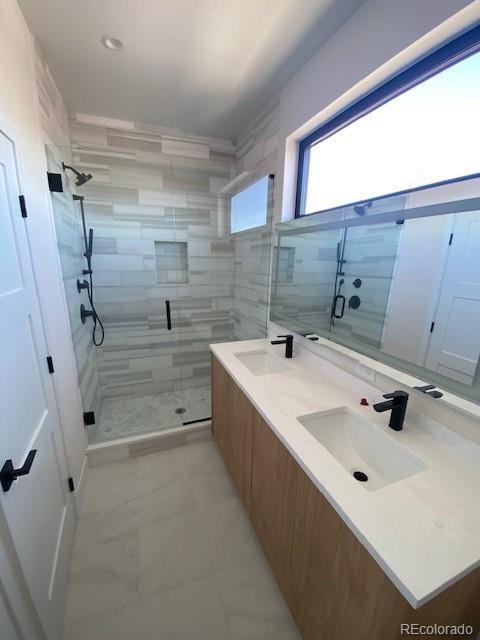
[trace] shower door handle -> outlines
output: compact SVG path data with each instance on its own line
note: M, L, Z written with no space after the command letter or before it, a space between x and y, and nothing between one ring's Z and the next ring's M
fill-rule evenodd
M167 329L170 330L172 329L171 319L170 302L171 301L167 300L165 301L166 311L167 325Z

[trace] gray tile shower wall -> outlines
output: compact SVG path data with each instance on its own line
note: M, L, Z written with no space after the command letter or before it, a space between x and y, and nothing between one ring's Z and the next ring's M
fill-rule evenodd
M341 230L335 229L321 232L292 234L280 236L280 254L275 246L273 259L272 316L275 322L298 332L315 332L329 329L331 308L334 292L335 275L337 268L337 243L341 238Z
M91 326L80 323L79 308L81 303L89 306L85 292L79 294L76 285L76 280L80 276L84 263L80 215L77 203L72 200L72 187L65 175L63 181L64 193L52 193L52 204L59 255L61 265L77 371L83 407L85 411L98 411L101 399L96 351L91 339ZM69 125L67 113L64 103L40 51L37 46L36 53L36 78L41 125L46 143L47 165L50 172L62 173L61 163L71 161Z
M269 218L265 227L235 234L234 239L235 254L234 285L234 306L235 338L240 339L247 339L265 336L269 317L269 300L272 242L272 221L275 193L275 181L270 194L269 211ZM278 142L279 104L277 98L268 105L239 137L237 143L236 176L245 175L245 180L252 181L268 174L276 174L278 161Z
M227 140L194 136L163 128L76 115L70 121L73 161L81 170L93 173L93 180L82 187L88 222L95 231L93 264L96 286L96 305L106 327L106 340L97 353L103 396L138 396L209 384L210 374L209 343L234 339L234 244L229 232L228 202L218 193L234 176L235 146ZM173 329L167 330L165 302L171 300ZM159 266L168 262L167 274L158 272Z

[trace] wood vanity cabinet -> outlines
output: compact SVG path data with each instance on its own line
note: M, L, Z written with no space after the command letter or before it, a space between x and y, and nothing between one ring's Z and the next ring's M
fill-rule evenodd
M251 516L253 524L277 580L286 597L291 593L290 564L295 518L298 466L289 452L275 435L256 410L254 409L251 486Z
M305 640L333 639L344 640L393 640L410 636L400 634L401 623L413 623L424 625L471 625L477 632L480 628L480 570L475 570L418 609L413 609L365 548L341 519L304 472L300 468L297 484L296 516L291 561L291 574L294 585L296 621ZM459 637L442 634L442 638Z
M480 628L480 569L475 570L418 609L413 609L309 478L216 359L212 360L212 399L213 433L239 493L247 508L252 522L275 576L300 630L304 640L394 640L409 637L400 633L400 624L407 623L447 625L471 625L477 632ZM437 637L449 638L448 634Z
M251 463L252 457L253 407L246 397L215 358L212 359L212 416L213 432L237 490L245 505L249 508L251 496Z

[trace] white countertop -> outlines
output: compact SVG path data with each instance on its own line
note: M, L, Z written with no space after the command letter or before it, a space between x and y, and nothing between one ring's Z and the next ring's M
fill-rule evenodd
M360 406L360 397L367 397L371 405L382 398L379 390L304 349L297 348L293 359L284 361L290 367L287 371L257 376L251 373L235 354L264 349L283 358L284 346L271 346L268 339L212 344L211 350L310 478L412 606L418 608L480 564L480 446L452 430L408 408L403 431L395 432L387 427L390 413L375 414L371 406ZM299 423L296 417L344 406L375 423L427 464L428 468L415 475L372 491L357 483L338 461Z

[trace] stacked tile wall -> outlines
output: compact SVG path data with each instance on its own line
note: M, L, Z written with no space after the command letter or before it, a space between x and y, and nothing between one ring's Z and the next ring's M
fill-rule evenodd
M266 335L269 312L269 301L272 243L272 221L275 193L275 180L270 196L268 220L266 226L235 234L234 239L235 262L234 271L234 306L235 338L240 339L260 338ZM279 105L277 97L265 108L253 122L237 139L236 177L241 177L244 183L248 183L267 175L276 173L278 160L278 133Z
M96 349L91 340L91 328L89 324L83 325L80 320L79 308L81 303L88 305L86 292L78 293L76 281L85 265L83 254L83 242L78 204L73 201L72 194L74 190L72 184L62 171L62 160L68 163L71 159L69 127L67 112L60 94L39 49L37 47L36 64L36 73L38 100L41 123L46 144L47 164L50 171L63 174L64 193L52 193L52 202L59 255L61 266L79 383L84 411L98 411L101 400L101 392L99 380Z
M209 343L234 339L234 245L229 233L228 204L219 192L234 176L235 146L227 140L193 136L163 128L77 115L71 118L72 160L80 170L92 173L93 179L78 190L84 195L88 224L95 230L93 261L96 306L106 328L106 340L97 353L103 396L137 396L190 387L208 385L210 381L210 362ZM177 282L165 283L156 274L155 241L187 243L188 281L182 276ZM173 326L169 332L166 322L165 300L170 300Z

